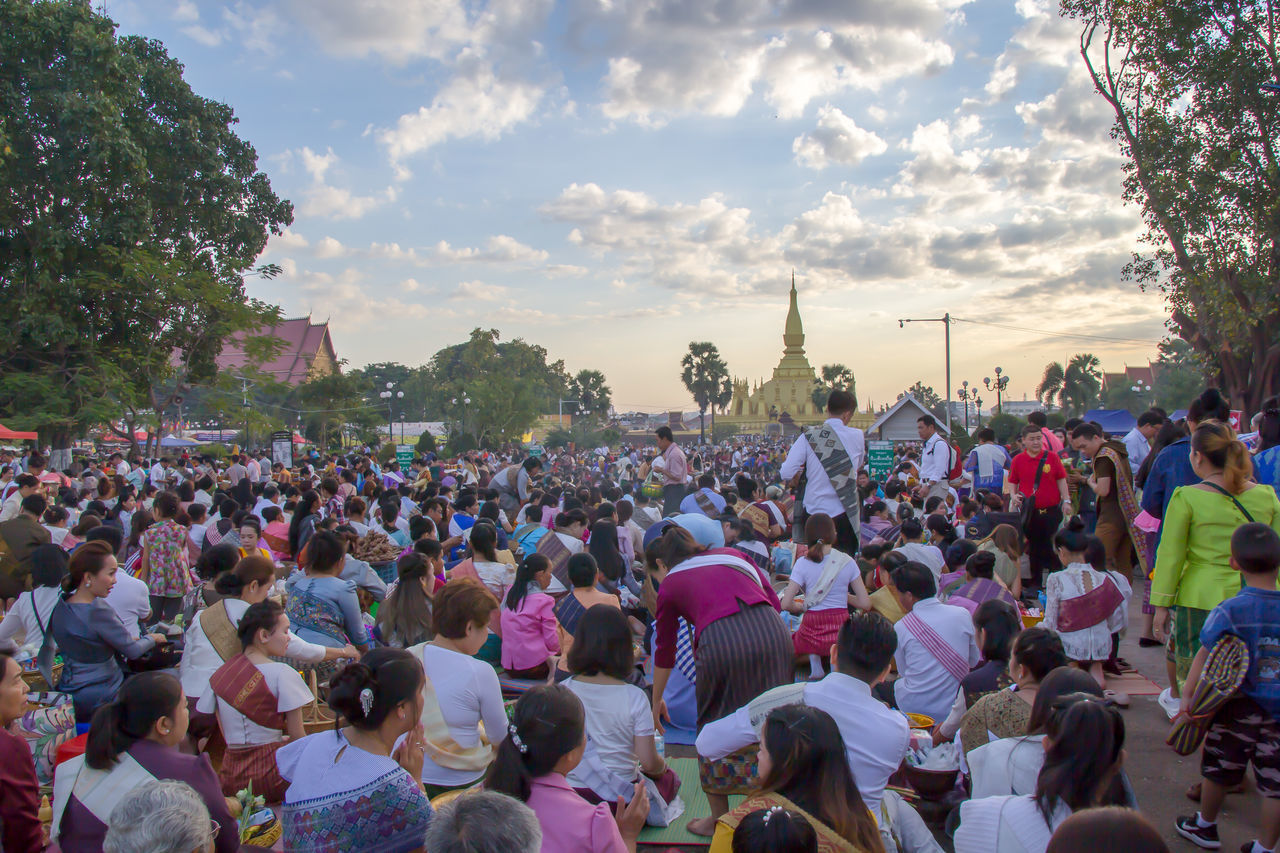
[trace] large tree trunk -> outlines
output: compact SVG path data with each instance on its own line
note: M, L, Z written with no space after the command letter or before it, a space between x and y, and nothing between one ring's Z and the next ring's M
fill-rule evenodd
M60 428L53 431L50 441L51 450L47 466L48 470L63 471L70 468L72 460L71 438L70 429Z

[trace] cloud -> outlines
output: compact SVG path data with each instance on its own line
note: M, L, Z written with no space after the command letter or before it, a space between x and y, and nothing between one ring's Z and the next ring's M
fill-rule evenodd
M873 132L861 128L838 108L828 105L819 110L819 120L816 128L813 132L799 136L794 140L792 149L798 163L809 168L820 170L832 163L854 165L869 157L883 154L888 148L887 143Z
M314 253L317 258L337 258L346 255L348 252L347 248L338 240L329 236L327 236L315 244Z
M476 280L461 282L451 294L448 299L490 302L496 302L507 298L510 292L508 288L497 285L492 285Z
M534 249L506 235L497 235L489 238L484 249L468 248L455 249L444 241L440 241L432 251L432 257L445 262L527 263L541 263L549 257L547 251Z
M331 219L359 219L378 207L396 200L397 192L394 187L388 187L381 192L369 195L359 195L346 188L331 185L326 181L330 170L340 162L339 158L330 147L321 155L306 146L295 151L288 152L288 159L297 158L310 178L310 184L302 193L302 200L298 206L298 212L303 215Z

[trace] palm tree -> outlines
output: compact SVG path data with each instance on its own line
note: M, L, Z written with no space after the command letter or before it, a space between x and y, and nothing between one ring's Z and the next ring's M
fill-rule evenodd
M814 406L820 410L824 408L832 391L837 390L845 390L855 394L855 380L853 372L850 368L842 364L836 364L822 365L820 372L822 379L815 382L811 397Z
M729 377L727 365L720 355L716 346L709 342L690 342L688 351L681 361L681 380L699 408L700 424L700 441L705 440L705 414L707 409L723 397L727 387L731 398L732 388L726 383Z
M607 386L604 374L596 370L585 369L578 372L571 381L569 388L571 395L577 399L581 410L594 421L600 419L607 414L612 404L611 397L611 389Z
M1037 398L1046 408L1052 406L1055 398L1064 412L1073 415L1081 415L1097 401L1101 385L1100 360L1090 353L1078 353L1070 358L1065 367L1060 363L1053 362L1046 366L1042 379L1036 390Z

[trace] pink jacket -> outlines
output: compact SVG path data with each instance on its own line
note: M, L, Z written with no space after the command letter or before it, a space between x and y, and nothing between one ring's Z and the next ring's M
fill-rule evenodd
M537 816L543 833L541 853L624 853L627 849L607 803L601 803L593 806L576 793L562 775L552 773L532 780L531 792L527 804Z
M558 653L560 649L557 629L558 623L554 613L554 602L551 596L545 593L531 593L523 599L518 610L513 611L504 605L501 609L502 665L504 669L528 670L547 660L548 655Z

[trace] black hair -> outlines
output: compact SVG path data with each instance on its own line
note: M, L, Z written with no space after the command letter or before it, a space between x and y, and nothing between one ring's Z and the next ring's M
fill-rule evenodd
M29 557L31 580L33 587L58 587L63 579L68 573L69 555L59 546L45 542L33 549Z
M597 565L606 578L615 582L622 578L630 567L620 549L617 524L607 519L603 519L595 522L592 526L590 539L586 550L595 558Z
M341 570L346 552L345 542L336 533L326 530L319 530L307 541L307 569L325 574L337 574Z
M1079 516L1073 516L1054 536L1053 543L1055 547L1074 553L1083 553L1087 550L1091 536L1086 532L1083 518Z
M1187 420L1198 424L1208 420L1217 420L1226 423L1230 417L1230 405L1217 388L1208 388L1201 395L1191 402L1187 414Z
M1090 853L1104 849L1122 850L1128 853L1170 853L1170 849L1159 832L1142 813L1132 808L1117 806L1101 806L1076 813L1064 820L1054 832L1044 853Z
M568 577L573 587L578 588L594 587L599 571L595 558L589 553L578 553L570 556L567 565L567 571Z
M487 562L497 562L496 550L497 546L497 527L487 521L481 521L473 525L468 539L472 554L480 557Z
M908 560L901 566L892 571L892 579L895 587L901 592L911 594L915 599L920 600L931 598L937 595L937 583L932 571L922 563Z
M995 442L996 438L994 431L991 428L985 427L976 432L975 437L979 442Z
M138 741L147 739L158 719L175 716L183 697L181 682L171 673L160 671L139 673L127 679L115 694L115 700L98 708L92 716L85 748L85 763L95 770L109 770L116 764L118 757Z
M540 685L524 693L517 702L512 715L511 732L500 743L485 778L484 788L527 802L531 789L532 780L550 773L560 759L583 744L585 733L585 710L579 698L568 688L558 685Z
M965 562L965 570L968 575L977 578L994 579L995 554L989 551L977 551L969 556Z
M882 615L874 611L864 613L859 611L852 614L841 626L838 632L836 644L838 652L837 659L840 671L868 683L885 672L897 649L898 641L893 625Z
M900 534L902 538L908 541L913 541L919 539L923 536L924 528L917 519L910 518L902 522L900 529Z
M377 622L384 641L391 645L406 647L433 639L432 620L433 599L427 590L431 589L433 582L427 557L416 548L397 560L397 583L378 609ZM428 584L424 590L423 581Z
M918 417L916 422L923 424L928 427L932 427L936 429L937 425L936 419L932 415L926 414Z
M530 456L523 461L522 466L526 472L531 472L542 467L542 464L539 458Z
M300 497L291 520L288 538L290 553L296 556L300 549L300 537L302 524L305 519L316 513L316 508L320 502L320 497L314 490L308 489ZM223 512L224 517L229 513Z
M113 552L118 552L123 544L124 540L124 532L121 528L105 525L100 525L91 529L85 536L85 542L96 541L106 542Z
M856 397L854 393L848 390L840 389L834 389L828 397L826 407L828 414L837 416L856 409L857 403Z
M1160 426L1165 422L1165 418L1161 413L1151 410L1144 412L1137 418L1137 427L1152 426Z
M566 511L557 514L554 520L554 527L561 528L567 527L575 523L579 523L585 526L589 522L586 513L581 509L576 507L581 506L575 499L566 498ZM571 510L569 500L574 500L576 506Z
M1124 722L1118 711L1092 695L1072 694L1058 698L1053 704L1046 725L1046 739L1049 743L1036 785L1035 800L1047 823L1059 804L1065 804L1073 813L1096 805L1100 793L1109 782L1112 770L1119 761L1125 738Z
M380 647L367 652L359 662L350 663L333 675L330 681L329 707L341 717L335 723L335 731L343 718L358 730L369 731L379 728L389 715L402 703L413 701L420 692L425 678L420 662L409 652L399 649ZM363 708L360 696L366 688L372 692L372 704L367 714Z
M1039 428L1047 427L1047 419L1045 413L1042 411L1032 411L1027 416L1028 423Z
M1253 574L1265 574L1274 573L1280 565L1280 534L1267 525L1255 522L1241 525L1233 533L1231 539L1231 557L1242 572Z
M967 562L978 550L977 544L973 540L957 538L944 548L945 563L948 571L956 571L966 566Z
M205 581L214 580L224 573L231 571L240 559L238 547L229 543L220 543L204 551L197 560L194 569L198 577Z
M986 661L1000 661L1007 662L1010 658L1015 638L1022 629L1023 624L1016 608L1005 601L998 599L991 599L979 604L973 615L974 628L983 630L982 658Z
M1027 726L1026 735L1044 734L1054 704L1060 697L1076 693L1086 693L1102 699L1104 691L1087 671L1068 665L1063 665L1054 669L1041 679L1036 694Z
M428 559L433 560L439 557L443 554L443 547L438 539L421 538L414 541L412 548L413 551L423 554Z
M567 658L567 669L575 675L593 676L603 674L619 680L626 680L635 667L633 640L630 625L626 616L618 607L602 603L591 606L579 620Z
M1052 671L1069 663L1060 635L1056 631L1037 625L1021 631L1013 641L1012 656L1022 666L1028 669L1038 683L1043 681Z
M517 611L528 593L536 575L550 568L551 564L549 558L535 551L524 556L516 571L513 582L505 601L506 607L512 611Z
M259 552L233 561L228 568L218 568L226 553L218 554L218 563L214 587L216 592L224 597L239 598L250 583L255 582L265 586L271 585L275 577L275 569L272 560ZM225 546L220 545L205 554L210 555ZM234 546L228 546L234 555L239 555Z
M655 432L655 436L660 439L664 439L668 441L674 441L674 437L673 432L670 427L665 425L657 428Z
M21 499L20 506L21 511L28 513L34 516L38 519L44 514L48 506L47 500L41 493L35 492Z
M768 809L759 809L748 814L740 820L732 835L732 853L816 853L819 849L816 831L807 818L800 814L780 807L775 807Z
M251 605L241 618L237 628L237 635L243 649L247 649L254 641L259 630L272 631L285 611L279 603L268 599Z

